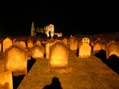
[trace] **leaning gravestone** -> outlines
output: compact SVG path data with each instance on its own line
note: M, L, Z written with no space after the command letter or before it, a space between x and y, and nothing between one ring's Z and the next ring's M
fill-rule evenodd
M34 59L43 58L44 58L45 48L41 46L35 45L33 45L35 46L31 48L31 55Z
M6 37L3 41L3 52L5 52L5 50L12 46L12 40L11 39L7 37L7 39Z
M58 68L62 67L60 68L65 67L69 66L68 65L69 54L68 51L67 47L61 42L57 42L51 46L50 53L50 60L49 61L50 67L54 68L57 67L55 68L59 67Z
M84 37L83 39L82 37L82 43L79 48L79 57L82 58L87 58L91 56L91 46L89 45L90 43L90 39L88 37Z
M13 83L12 72L8 71L4 71L6 72L0 72L0 89L13 89Z
M16 76L18 75L22 75L27 74L27 62L28 56L27 51L17 46L11 46L10 48L5 51L5 58L6 62L5 65L5 69L10 71L14 73L12 74Z

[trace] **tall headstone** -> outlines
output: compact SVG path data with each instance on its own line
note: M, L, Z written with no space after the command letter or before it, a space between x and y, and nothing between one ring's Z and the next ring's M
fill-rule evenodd
M82 37L82 43L79 48L79 57L82 58L87 58L91 56L91 52L90 39L88 37L84 37L83 39Z

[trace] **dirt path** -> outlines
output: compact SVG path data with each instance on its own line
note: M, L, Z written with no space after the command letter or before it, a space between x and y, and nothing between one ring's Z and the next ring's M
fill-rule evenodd
M58 78L62 88L62 89L119 89L119 79L118 75L109 68L99 59L93 56L87 59L82 59L77 57L72 53L70 53L69 65L67 69L56 71L49 71L47 62L44 58L44 60L37 60L28 74L21 83L18 89L41 89L47 85L48 85L47 87L51 86L52 80L55 76L56 77ZM50 88L43 88L45 89L49 89ZM57 89L61 89L61 88L57 88Z

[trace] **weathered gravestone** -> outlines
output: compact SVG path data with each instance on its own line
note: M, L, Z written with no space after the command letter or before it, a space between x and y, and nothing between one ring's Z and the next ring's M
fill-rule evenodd
M4 71L6 72L0 72L0 89L13 89L13 83L12 72L8 71Z
M3 41L3 52L5 52L5 50L12 46L12 40L10 38L6 37Z
M10 48L5 51L5 61L6 59L5 69L10 71L14 73L12 74L16 76L18 75L22 75L27 74L27 62L28 56L27 51L17 46L11 46Z
M49 61L50 67L56 68L55 67L61 68L59 67L63 68L61 67L67 67L68 65L69 53L67 47L61 42L57 42L51 46L50 51L50 59Z
M79 48L79 57L82 58L87 58L91 56L91 46L89 45L90 43L90 39L88 37L84 37L83 39L82 37L82 43Z

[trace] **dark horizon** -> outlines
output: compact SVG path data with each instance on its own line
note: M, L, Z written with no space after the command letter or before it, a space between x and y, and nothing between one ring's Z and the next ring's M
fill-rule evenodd
M55 29L65 34L79 34L77 33L86 34L97 34L109 32L115 32L117 31L117 27L115 21L114 23L115 19L114 15L108 13L110 12L106 11L106 12L103 10L97 10L95 9L91 11L92 10L85 10L85 9L81 11L80 9L76 8L72 9L70 8L66 9L68 8L24 8L20 9L20 8L16 10L12 8L13 9L7 9L3 16L0 16L0 35L4 35L8 34L13 35L30 35L31 24L33 20L35 22L36 26L43 27L50 23L54 24L55 25ZM4 13L4 10L3 11Z

